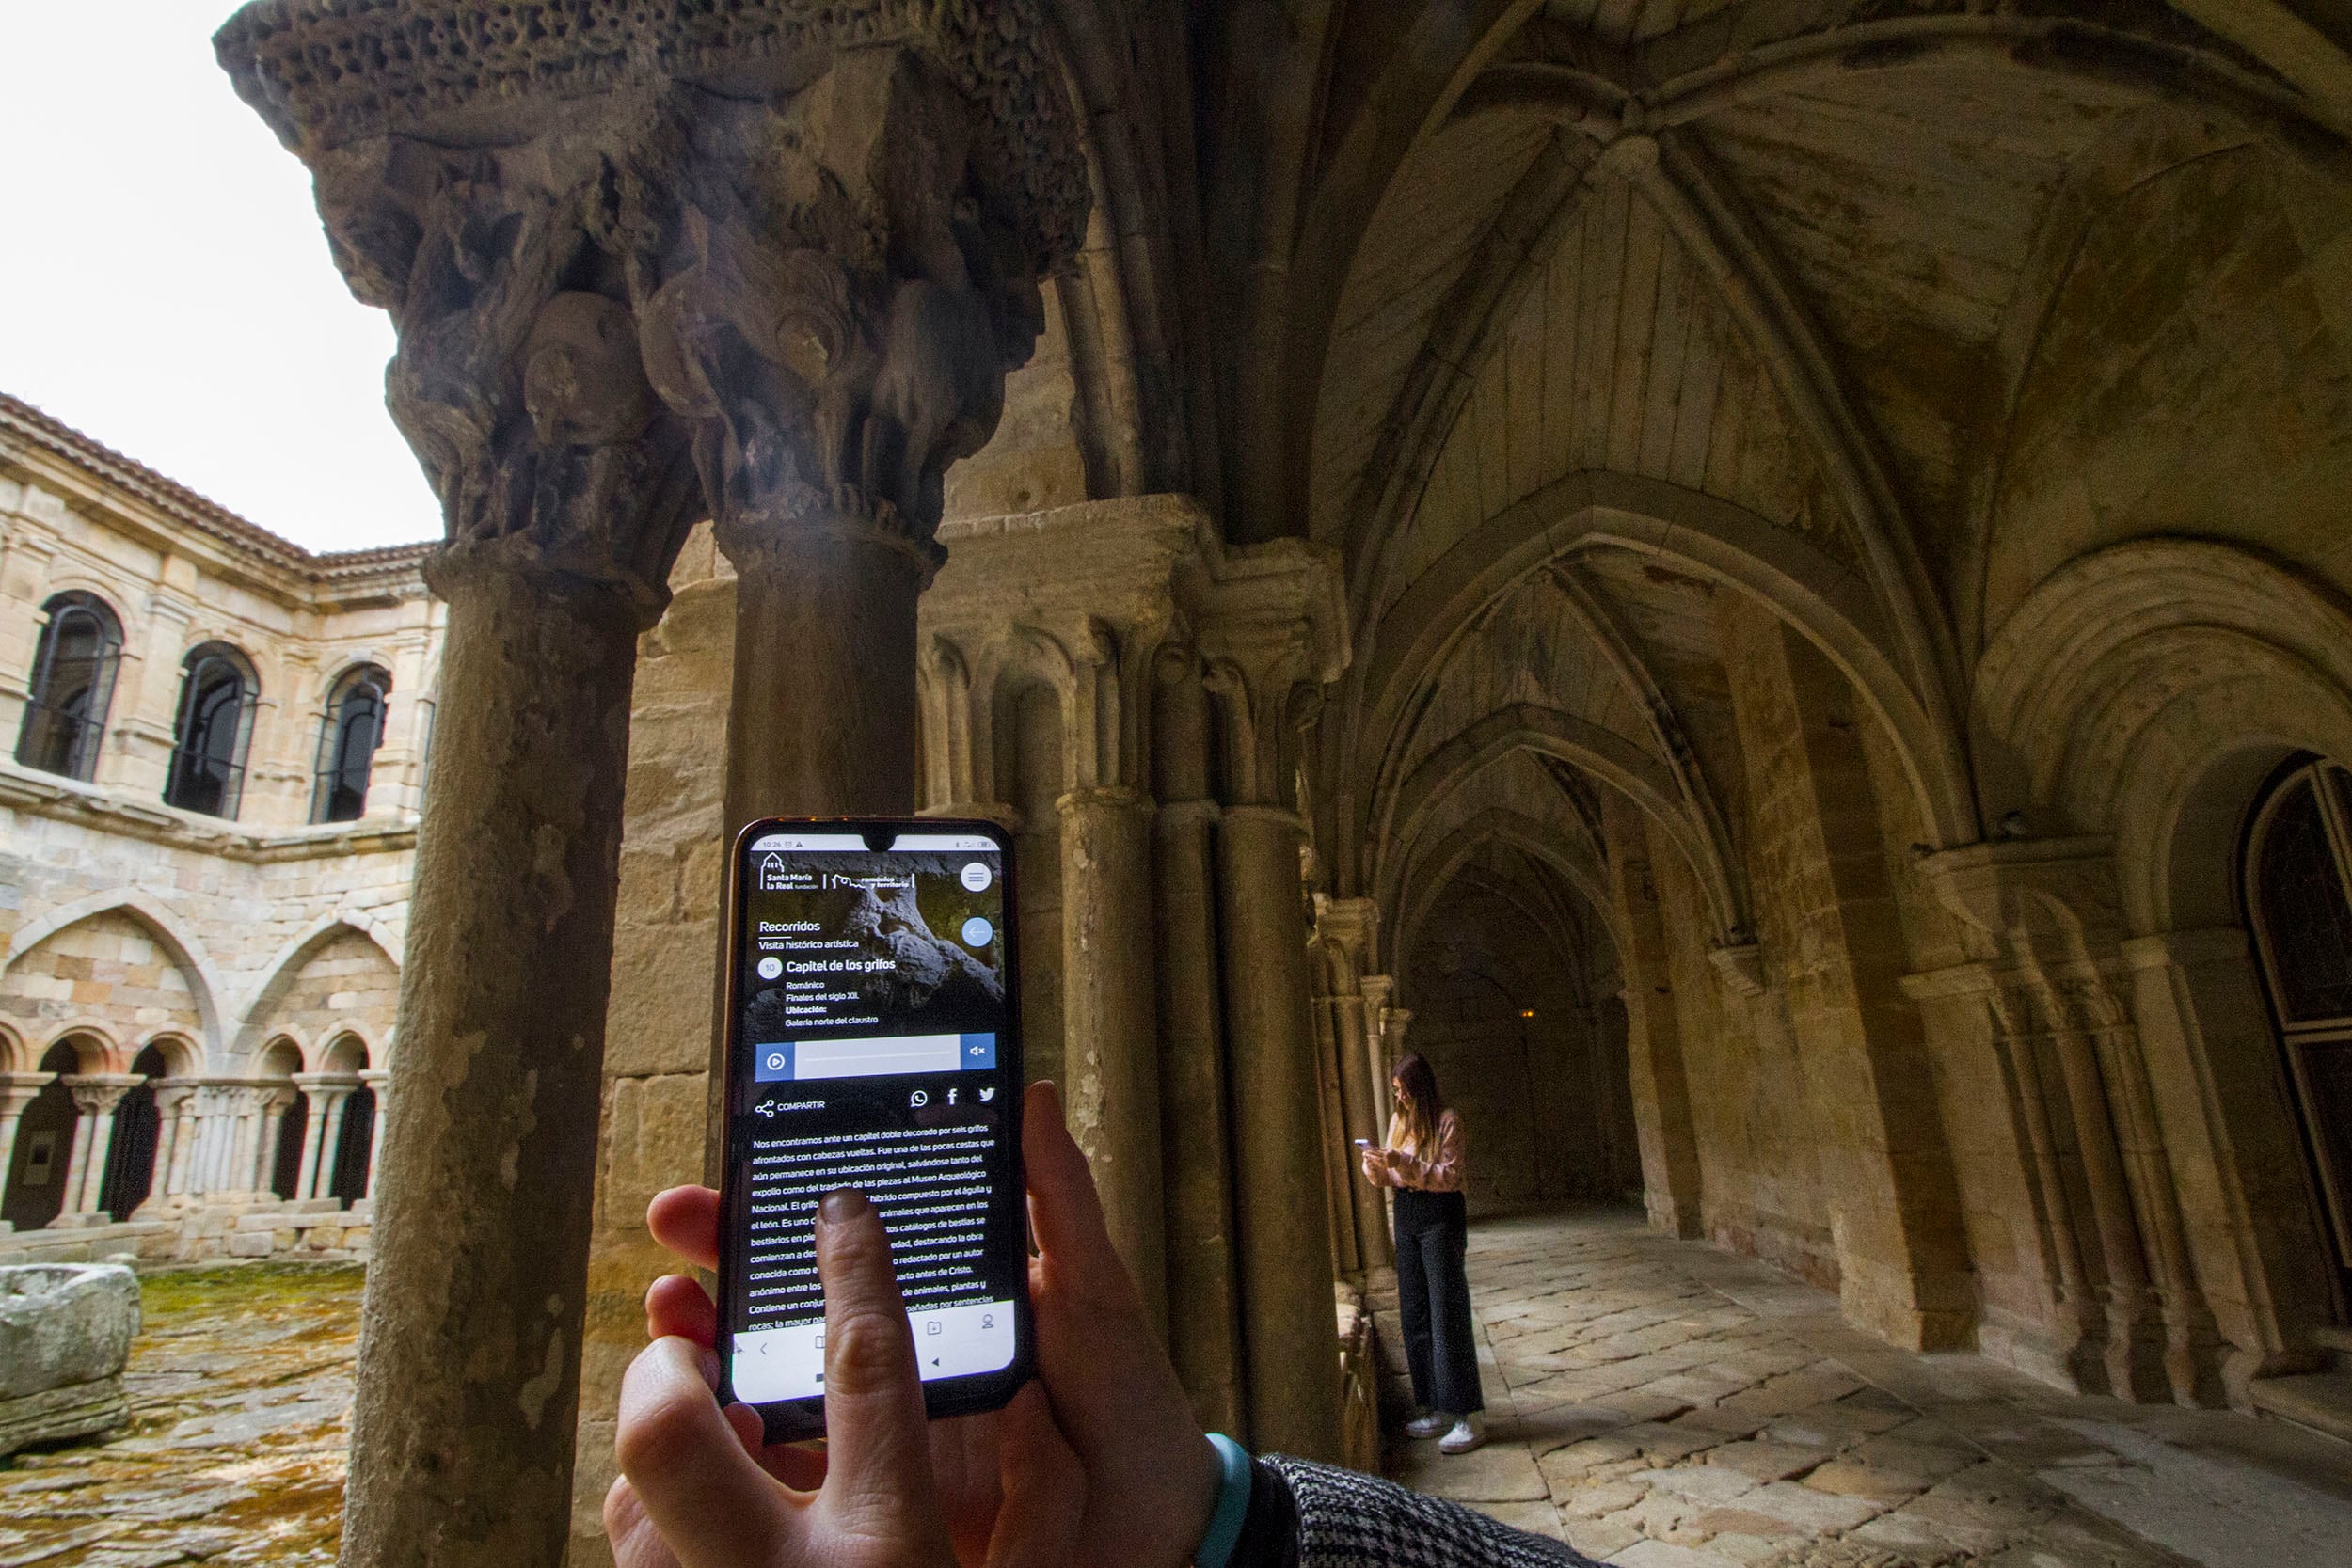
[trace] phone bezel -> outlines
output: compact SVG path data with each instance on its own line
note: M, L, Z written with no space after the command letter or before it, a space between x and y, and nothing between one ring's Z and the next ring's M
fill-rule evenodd
M746 911L744 892L746 858L753 839L769 832L803 830L976 834L988 837L997 847L1003 893L1007 1024L999 1043L999 1067L1011 1082L1006 1126L1011 1180L1023 1181L1024 1060L1020 1013L1018 889L1012 838L1001 825L986 819L866 816L773 817L755 819L739 830L732 846L726 874L723 1143L719 1175L720 1213L716 1305L721 1403L732 1402L733 1283L737 1263L735 1240L747 1217L737 1211L749 1197L737 1184L738 1137L745 1134L746 1115L739 1064ZM1000 1409L1034 1373L1034 1327L1025 1270L1021 1271L1014 1295L1015 1356L1004 1370L924 1382L927 1414L931 1419ZM825 1435L823 1395L755 1405L770 1443L799 1441Z

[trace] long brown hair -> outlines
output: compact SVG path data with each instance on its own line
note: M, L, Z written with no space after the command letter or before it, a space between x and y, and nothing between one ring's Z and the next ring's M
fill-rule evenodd
M1438 1120L1444 1109L1431 1065L1418 1053L1406 1054L1396 1067L1391 1083L1403 1091L1404 1103L1402 1108L1405 1140L1417 1153L1428 1150L1435 1144Z

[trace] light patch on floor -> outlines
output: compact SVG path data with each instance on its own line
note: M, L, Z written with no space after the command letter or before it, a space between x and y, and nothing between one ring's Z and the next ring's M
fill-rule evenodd
M2183 1449L2114 1422L2069 1419L2059 1422L2106 1451L2111 1463L2056 1465L2038 1471L2042 1479L2092 1511L2210 1568L2284 1568L2352 1560L2352 1502L2247 1465Z
M2068 1396L1975 1355L1905 1354L1843 1323L1835 1297L1712 1246L1653 1235L1634 1213L1588 1209L1482 1221L1470 1232L1470 1269L1491 1443L1470 1457L1440 1456L1433 1443L1391 1439L1386 1457L1391 1475L1622 1568L2312 1568L2352 1560L2352 1449L2286 1425L2225 1413L2158 1409ZM1373 1292L1385 1361L1384 1413L1393 1433L1406 1412L1391 1278Z

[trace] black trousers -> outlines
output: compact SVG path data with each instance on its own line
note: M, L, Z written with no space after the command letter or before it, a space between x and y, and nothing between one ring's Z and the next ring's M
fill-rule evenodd
M1422 1407L1457 1417L1484 1409L1466 1269L1467 1220L1464 1195L1401 1188L1394 1192L1394 1232L1401 1323L1415 1401Z

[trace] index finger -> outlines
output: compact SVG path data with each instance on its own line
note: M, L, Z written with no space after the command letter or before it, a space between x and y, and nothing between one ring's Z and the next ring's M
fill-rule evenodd
M885 1538L904 1542L928 1538L946 1555L946 1535L937 1509L930 1464L928 1420L912 1330L891 1262L889 1244L880 1215L861 1193L844 1190L828 1194L821 1202L816 1228L817 1259L826 1304L825 1391L828 1473L820 1494L829 1509L845 1511Z

